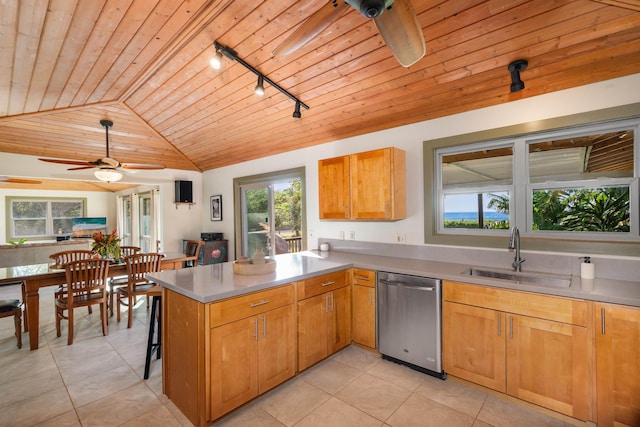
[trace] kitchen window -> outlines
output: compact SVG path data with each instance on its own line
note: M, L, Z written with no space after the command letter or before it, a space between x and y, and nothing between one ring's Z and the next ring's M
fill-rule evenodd
M24 238L35 239L41 239L50 238L57 234L70 234L72 230L72 222L73 218L84 216L86 203L86 199L50 198L42 198L6 197L6 203L9 208L9 229L7 234L10 239L20 239Z
M639 120L635 119L549 131L492 141L436 149L436 229L439 234L484 235L505 235L510 227L516 226L531 237L577 240L625 241L640 241L638 180Z

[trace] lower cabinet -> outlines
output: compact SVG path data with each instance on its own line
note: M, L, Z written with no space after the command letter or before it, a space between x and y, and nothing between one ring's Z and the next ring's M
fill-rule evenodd
M293 285L260 292L212 304L210 311L211 320L210 345L211 419L215 419L223 415L294 376L295 372L295 311Z
M597 371L596 375L597 391L597 423L598 427L619 426L640 426L640 309L610 304L596 303L596 361Z
M376 318L375 271L362 269L352 269L352 276L352 326L353 342L372 348L376 348Z
M588 344L586 322L586 302L582 301L452 282L446 282L444 288L443 317L443 361L445 371L450 374L579 419L586 420L588 416Z
M302 371L350 344L351 340L351 292L348 279L348 272L344 271L303 281L298 283L298 294L299 300L297 304L298 322L298 370Z

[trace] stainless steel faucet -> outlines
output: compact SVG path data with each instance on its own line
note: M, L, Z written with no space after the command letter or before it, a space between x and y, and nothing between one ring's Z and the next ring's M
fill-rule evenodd
M514 226L511 231L511 234L508 249L515 249L515 258L512 264L514 271L521 272L521 265L525 260L521 258L520 247L520 234L518 228Z

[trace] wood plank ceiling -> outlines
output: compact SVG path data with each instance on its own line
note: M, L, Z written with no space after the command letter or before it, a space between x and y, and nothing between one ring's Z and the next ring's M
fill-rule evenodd
M640 1L546 0L411 0L426 38L427 54L408 70L399 65L383 42L373 22L351 8L310 43L287 57L274 57L271 51L324 2L313 0L182 0L22 0L0 2L0 152L92 161L105 155L104 130L98 122L105 117L115 122L110 134L111 157L129 163L159 163L175 169L204 171L291 150L640 72ZM294 102L266 84L266 95L260 99L253 92L257 77L236 62L225 59L223 69L215 72L209 65L215 40L236 50L239 56L311 107L298 119L292 118ZM522 92L510 93L509 63L524 57L530 64L521 74L526 86Z

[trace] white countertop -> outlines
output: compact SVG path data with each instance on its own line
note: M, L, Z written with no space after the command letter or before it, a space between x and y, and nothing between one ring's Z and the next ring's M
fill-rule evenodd
M483 267L459 264L334 251L327 252L308 251L299 253L278 255L274 257L277 263L276 272L262 275L238 275L233 273L232 262L166 271L149 275L153 280L169 289L203 303L208 303L320 275L353 267L423 276L531 292L634 306L640 307L640 282L625 281L597 278L591 282L581 281L580 277L571 276L571 285L567 287L527 284L504 280L475 277L463 274L471 267Z

